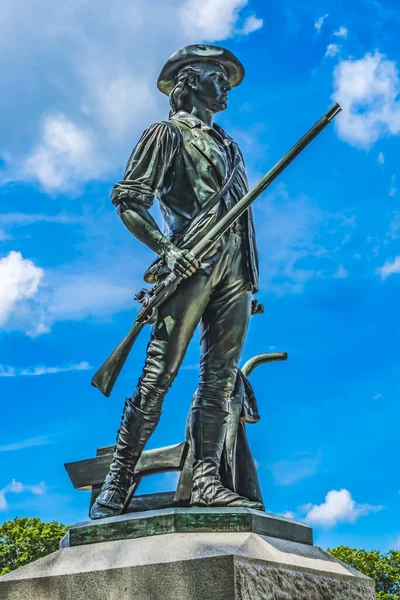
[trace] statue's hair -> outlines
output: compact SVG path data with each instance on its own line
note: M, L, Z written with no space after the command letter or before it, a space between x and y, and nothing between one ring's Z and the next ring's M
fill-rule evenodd
M184 67L180 70L175 80L175 85L169 96L170 106L171 106L170 117L182 110L190 111L192 107L188 106L187 103L190 91L188 83L190 77L194 76L198 79L202 75L204 66L201 62L200 64L191 65Z

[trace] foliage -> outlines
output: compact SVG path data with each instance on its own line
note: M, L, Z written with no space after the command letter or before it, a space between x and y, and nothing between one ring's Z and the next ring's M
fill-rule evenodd
M344 546L340 546L336 548L327 550L329 554L338 559L353 567L375 580L376 584L377 600L400 600L400 551L392 550L385 554L374 550L373 551L359 550Z
M58 550L60 540L69 528L57 522L44 523L38 518L30 518L19 518L3 523L0 527L0 575L3 575L28 563L43 557L52 552Z

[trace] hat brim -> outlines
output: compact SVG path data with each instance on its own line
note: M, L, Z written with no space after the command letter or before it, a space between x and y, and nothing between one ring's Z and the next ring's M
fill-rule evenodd
M176 76L182 68L191 64L200 63L213 63L222 66L226 72L229 82L232 87L238 86L242 81L245 75L245 71L241 62L237 59L235 55L228 50L220 47L211 45L198 44L188 46L178 51L170 57L162 69L157 82L158 89L163 93L169 96L175 85Z

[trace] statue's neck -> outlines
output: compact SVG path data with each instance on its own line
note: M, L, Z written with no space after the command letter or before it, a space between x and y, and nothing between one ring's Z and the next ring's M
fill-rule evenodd
M213 124L213 116L215 115L203 106L193 106L192 110L190 112L191 114L205 123L212 128Z

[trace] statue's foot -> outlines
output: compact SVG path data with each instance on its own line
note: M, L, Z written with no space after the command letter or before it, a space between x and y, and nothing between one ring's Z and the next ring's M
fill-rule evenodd
M265 511L265 509L262 503L252 501L231 491L223 486L220 482L214 482L210 485L202 486L202 491L193 489L191 500L191 505L199 507L231 507L248 508Z
M128 496L131 480L126 474L123 478L120 473L116 475L111 472L106 478L102 488L91 509L89 515L91 520L117 516L123 513Z
M121 514L122 510L118 508L114 508L110 506L103 505L95 501L90 511L90 519L93 520L100 519L117 516Z

